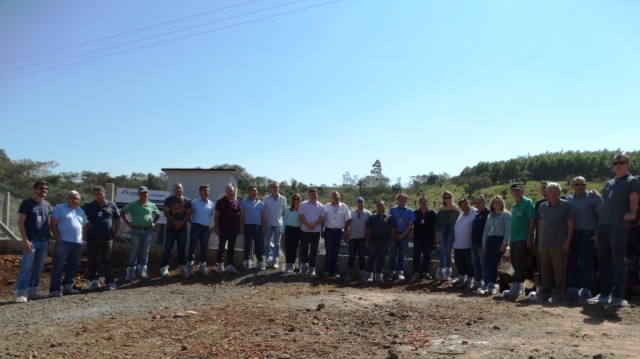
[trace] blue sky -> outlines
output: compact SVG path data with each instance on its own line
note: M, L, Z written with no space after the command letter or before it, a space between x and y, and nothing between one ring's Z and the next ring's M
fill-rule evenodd
M638 150L640 106L640 1L421 1L345 0L324 4L327 0L285 1L145 1L24 0L0 2L0 145L12 159L54 160L60 164L55 171L105 171L115 175L143 172L159 173L161 168L208 167L226 162L244 166L252 175L317 184L340 184L345 171L362 177L368 174L376 158L381 160L383 173L393 181L431 172L457 175L465 166L549 151L617 149ZM195 36L133 51L128 50L189 35ZM101 41L94 40L147 27L152 28ZM117 45L153 36L158 37L122 46ZM185 31L179 30L210 22L215 23ZM320 6L287 14L279 14L316 5ZM51 52L85 42L89 44ZM96 59L122 50L128 52Z

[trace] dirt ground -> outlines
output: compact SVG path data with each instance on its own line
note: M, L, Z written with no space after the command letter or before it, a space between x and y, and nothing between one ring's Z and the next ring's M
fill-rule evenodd
M524 296L515 301L453 289L449 283L426 280L378 284L346 283L341 280L313 280L272 270L262 272L244 271L234 276L214 273L206 277L197 274L185 280L174 269L169 278L160 278L156 267L150 267L151 279L124 283L124 264L116 264L119 288L115 291L86 291L88 282L82 277L86 267L85 262L75 282L82 294L13 304L13 297L20 256L0 254L0 358L455 358L637 358L640 333L640 310L633 304L618 310L604 308L598 305L549 305L531 304ZM40 289L47 293L50 269L48 261Z

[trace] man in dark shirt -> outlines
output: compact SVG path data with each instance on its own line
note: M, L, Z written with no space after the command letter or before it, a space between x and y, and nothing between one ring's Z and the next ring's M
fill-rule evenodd
M365 238L369 256L368 259L365 277L367 282L373 282L374 278L373 273L375 262L376 266L375 280L380 283L384 283L383 272L385 258L388 252L391 235L391 231L395 224L392 216L385 214L386 209L385 202L381 200L376 203L377 213L369 218L366 225Z
M94 201L88 202L82 207L84 211L88 221L86 237L88 268L88 275L90 282L89 289L95 289L99 288L97 265L98 256L101 257L104 273L105 281L107 289L112 290L117 289L112 264L112 251L113 243L117 238L120 228L120 218L117 207L113 202L106 200L104 187L97 185L92 190Z
M227 271L232 274L238 273L234 265L234 257L236 238L239 232L240 216L240 208L239 203L235 198L235 190L232 184L228 184L225 188L225 196L221 198L216 202L215 209L215 218L214 229L215 233L219 238L219 244L217 254L217 261L216 272L221 273L224 271L224 264L223 262L225 247L228 243L227 252Z
M181 277L188 277L193 274L193 262L187 265L186 258L187 228L187 222L190 218L192 213L190 199L183 196L183 186L180 182L173 185L173 195L166 198L164 202L164 212L167 222L166 226L164 252L160 272L161 276L166 277L169 275L168 269L174 244L177 242L178 259Z
M410 280L417 280L421 278L427 279L431 278L429 272L431 261L431 253L434 246L436 231L435 225L437 218L436 212L428 208L428 199L424 197L419 199L419 209L414 211L415 219L413 230L413 273Z
M486 205L486 201L484 195L477 195L474 202L476 210L476 214L474 219L472 222L472 231L471 235L472 239L472 249L471 254L472 264L474 271L474 281L471 290L476 291L484 287L484 275L483 270L485 257L482 253L482 239L488 216L490 212Z

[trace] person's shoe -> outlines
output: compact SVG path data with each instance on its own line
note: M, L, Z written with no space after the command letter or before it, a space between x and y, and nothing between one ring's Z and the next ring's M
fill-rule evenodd
M579 289L574 287L570 287L566 289L566 293L565 298L570 302L575 302L578 300L579 294Z
M208 276L209 274L209 272L207 268L207 263L205 262L200 262L199 265L199 270L200 274L204 276Z
M587 303L588 299L592 297L591 291L589 289L585 288L581 288L578 292L578 302L582 304Z
M309 269L309 267L307 263L302 263L300 267L300 269L299 274L303 276L306 275Z
M546 301L551 304L563 304L568 302L562 298L557 298L552 296Z
M108 291L109 290L116 290L117 288L117 287L116 283L112 282L111 283L107 283L106 287Z
M532 303L541 304L546 302L550 302L548 301L552 298L550 298L546 300L545 299L540 297L536 295L537 296L534 296L530 297L530 302Z
M216 272L220 274L224 272L224 264L222 263L217 263L215 270Z
M397 271L397 276L399 281L404 281L405 279L405 275L404 277L403 271L399 271L398 273Z
M127 269L127 273L125 277L125 281L132 281L136 276L136 268L134 267L128 267Z
M587 300L587 303L590 304L598 304L605 305L609 302L610 298L610 296L603 296L600 294L597 295Z
M349 282L353 280L352 275L350 271L346 271L348 272L345 275L345 281Z
M99 281L96 279L92 280L91 281L88 289L93 290L99 289L100 287Z
M227 271L232 274L237 274L237 271L234 265L230 264L228 264L227 267Z
M489 291L489 294L493 295L495 294L499 294L500 292L500 285L496 283L496 285L495 283L493 289Z
M457 285L457 288L463 289L468 289L472 287L474 282L473 277L467 276L465 281Z
M180 275L184 278L185 278L189 277L189 273L186 265L180 265L179 267Z
M385 283L385 281L382 273L377 273L376 272L375 277L376 282L381 284Z
M273 260L271 264L271 268L276 269L276 270L279 269L279 266L277 258L274 260Z
M520 295L522 283L517 282L513 282L509 290L506 290L502 293L503 297L512 298L516 298Z
M266 264L267 268L271 268L273 260L273 257L269 256L266 259Z
M61 291L52 291L54 292L50 292L49 297L53 297L51 298L58 297L62 297L63 295Z
M251 260L244 260L243 265L243 269L246 270L250 270L251 268Z
M415 272L415 274L414 272L410 278L411 282L412 281L420 280L421 278L421 277L420 273Z
M139 274L142 279L148 279L147 265L139 265L138 268Z
M441 281L444 280L444 268L438 268L438 269L435 276L435 280Z
M366 272L363 278L364 278L364 282L368 283L372 283L374 279L374 277L373 273L369 272Z
M452 269L451 267L447 267L444 272L444 280L450 280L452 273Z
M317 278L316 269L313 267L309 267L308 272L307 270L307 275L312 278Z
M430 276L429 272L423 272L422 275L423 279L428 279L426 280L432 279L431 274Z
M358 275L358 279L363 282L365 281L365 278L364 278L367 272L365 271L367 270L359 270Z
M484 284L482 280L479 281L475 280L474 280L472 285L470 289L473 291L477 291L482 288Z
M28 301L28 300L27 296L23 295L20 295L15 297L15 303L24 303Z
M341 277L339 273L337 272L333 273L332 274L332 278L335 279L340 279Z
M329 277L331 276L331 272L327 270L323 273L323 277Z
M168 277L169 275L168 266L164 266L160 268L160 271L161 277Z
M187 272L188 276L192 276L194 274L193 271L194 263L195 262L191 261L187 263Z
M66 295L73 295L81 293L78 290L74 289L72 284L68 284L63 286L63 294Z
M612 297L606 305L608 307L624 307L628 305L628 304L627 300Z
M43 294L37 292L37 290L32 290L34 291L29 291L27 295L28 300L36 300L43 299L47 298L47 295Z
M257 264L257 268L259 271L263 271L266 270L264 260L260 261L258 261Z
M451 286L456 286L460 284L465 282L466 280L467 275L460 275L458 278L451 283L453 285Z

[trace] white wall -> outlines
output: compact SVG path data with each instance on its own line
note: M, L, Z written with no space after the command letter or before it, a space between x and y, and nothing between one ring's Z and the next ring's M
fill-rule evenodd
M167 189L172 193L173 185L178 182L183 184L184 192L184 196L194 199L199 198L198 188L203 184L209 184L211 189L209 199L215 202L218 199L224 196L224 190L226 185L230 183L237 189L238 181L232 172L225 171L179 170L164 170L168 177Z

